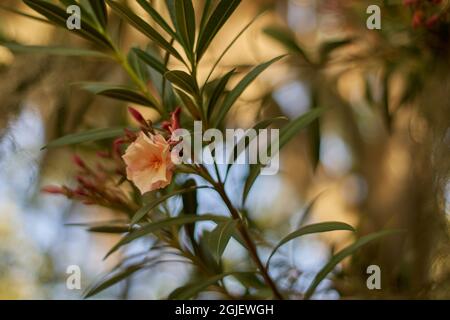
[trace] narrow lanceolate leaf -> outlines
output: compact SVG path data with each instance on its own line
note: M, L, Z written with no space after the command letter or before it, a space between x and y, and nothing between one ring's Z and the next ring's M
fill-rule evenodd
M176 0L165 0L167 8L168 9L171 20L176 29L178 29L177 25L176 12L176 8L175 6Z
M178 35L175 32L159 13L156 11L148 1L149 0L137 0L137 1L142 8L150 15L157 24L169 34L172 38L177 39L178 39Z
M24 3L37 12L41 14L47 18L51 22L59 27L66 28L66 24L67 20L70 16L64 9L56 5L46 1L38 0L24 0ZM82 20L81 26L81 30L73 30L74 33L80 36L97 44L105 47L109 49L114 49L110 41L92 25L92 24L85 20Z
M174 90L179 97L183 104L194 119L198 120L201 119L201 114L199 110L199 108L196 103L191 96L190 96L183 91L176 88L174 88Z
M327 108L316 108L309 111L294 120L280 130L280 139L279 143L280 149L288 143L292 138L296 136L299 132L307 127L322 115Z
M339 222L323 222L302 227L299 229L291 233L282 239L273 250L270 255L266 263L266 268L269 268L270 261L273 256L281 246L292 240L307 234L323 233L324 232L337 231L341 230L350 231L354 232L356 230L353 227L345 223Z
M328 263L324 266L316 276L305 294L305 299L309 299L313 294L317 287L321 282L336 266L338 264L346 258L354 253L359 249L369 243L376 240L389 235L397 234L401 231L395 230L387 230L371 234L370 234L359 239L355 242L342 250L332 257Z
M317 108L307 112L291 122L280 130L279 146L278 150L274 150L270 153L274 155L276 151L277 152L302 130L308 126L322 114L327 109L323 108ZM244 204L251 189L253 185L260 173L261 169L261 165L257 164L250 166L250 172L248 176L244 186L243 199ZM271 147L269 144L269 148Z
M68 135L65 136L52 141L43 148L52 148L66 146L71 145L102 140L115 138L120 136L124 134L124 127L119 128L110 128L96 129Z
M250 167L244 186L243 193L242 204L244 205L247 199L251 189L254 183L259 176L261 172L261 165L257 164L251 164Z
M125 236L109 251L105 257L105 259L110 255L116 251L121 247L137 239L155 232L168 227L184 225L189 223L193 223L203 221L214 221L218 222L223 221L229 219L222 216L209 215L205 215L197 216L189 215L187 216L180 216L166 219L161 221L150 223L144 225L140 228L131 232Z
M225 116L237 100L252 82L264 71L271 65L276 62L283 58L285 56L280 56L256 67L243 78L233 90L229 92L220 108L217 113L214 120L214 127L218 127L220 123L224 120Z
M236 229L237 223L235 220L230 220L225 222L219 223L216 227L210 234L208 238L208 245L211 250L212 254L216 261L220 261L223 253L224 252L229 241L233 235Z
M178 288L171 293L168 298L170 300L186 300L192 298L209 287L215 284L219 281L226 277L235 274L232 272L226 272L212 277L207 279L203 279L197 282L188 284L182 287Z
M97 233L116 234L121 234L126 233L130 231L130 227L127 225L105 225L101 226L96 226L90 227L86 230L93 233Z
M128 51L127 57L126 57L129 64L129 65L141 82L142 83L147 83L149 82L151 77L150 73L150 69L147 66L138 56L135 50L135 48L132 48L132 49Z
M204 28L200 33L196 51L197 53L197 60L199 61L219 31L237 8L241 2L241 0L221 0L214 11L209 18Z
M104 0L89 0L89 3L95 15L95 17L98 22L103 29L106 28L106 27L108 20L106 4Z
M295 36L291 30L277 27L269 27L264 29L264 33L271 37L282 45L290 52L298 55L302 57L307 63L311 64L311 61L303 49L301 48L296 39Z
M223 94L230 79L235 73L235 69L233 69L222 77L217 84L214 89L209 100L209 102L207 108L207 114L208 118L211 116L219 100Z
M195 14L194 8L191 0L176 0L175 2L176 26L179 37L186 52L188 56L192 57L192 52L195 40L196 31Z
M183 60L181 56L171 44L167 41L153 28L142 19L138 16L130 9L124 5L118 2L110 0L106 0L109 6L122 17L128 21L132 25L141 32L156 43L160 47L168 52L173 56L181 61Z
M153 69L162 75L164 75L167 71L167 69L165 65L155 57L150 54L149 53L137 48L132 49L139 58L140 59L146 64Z
M143 264L137 264L128 267L122 270L117 271L105 277L98 282L93 285L89 288L88 288L84 294L84 298L88 298L95 295L100 292L114 285L130 276L138 271L143 269L145 265Z
M168 194L164 196L158 198L146 204L136 212L131 221L131 225L133 225L141 221L141 219L145 217L150 211L174 196L181 195L200 189L211 188L207 186L193 186L191 187L175 191Z
M80 9L81 17L82 21L87 22L97 29L98 26L95 24L98 24L94 15L93 11L88 8L88 4L84 3L79 3L79 1L77 0L59 0L59 1L64 9L68 8L70 6L75 5L79 7Z
M199 90L197 85L194 79L187 73L183 71L177 70L173 71L170 71L165 74L165 78L169 81L175 86L189 94L193 96L196 96Z
M147 106L151 107L156 108L157 104L156 100L153 98L148 98L137 91L133 89L128 87L102 83L91 83L79 83L83 89L98 95L104 96L118 100L135 103L143 106Z
M15 43L0 43L0 46L3 46L14 52L19 53L44 54L52 55L71 56L89 57L102 58L109 58L109 56L101 52L90 50L74 48L57 47L41 46L32 46L22 45Z
M182 194L183 212L186 215L196 215L198 211L198 203L197 184L195 179L188 179L182 186L183 189L192 189ZM197 244L195 238L195 224L185 224L185 228L187 236L193 247L195 253L197 248Z
M236 144L234 147L234 152L233 150L232 158L228 159L227 173L227 175L232 166L236 161L235 160L248 148L250 144L256 137L251 136L248 138L244 135ZM263 120L253 126L252 129L256 131L257 135L259 134L259 130L265 129L271 125L272 124L278 121L286 121L289 119L283 116L279 116L281 117L277 117ZM242 145L245 147L238 147Z
M210 14L212 10L213 2L215 1L211 0L205 0L202 12L202 15L200 23L200 34L201 34L210 16Z

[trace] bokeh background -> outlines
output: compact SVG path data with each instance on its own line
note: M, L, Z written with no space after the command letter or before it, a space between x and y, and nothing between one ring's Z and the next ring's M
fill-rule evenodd
M343 221L358 227L360 235L386 228L406 229L406 236L390 238L365 248L335 271L333 278L322 283L314 298L319 299L380 298L450 299L450 252L448 219L450 212L449 154L450 146L450 88L448 32L437 35L411 26L413 12L399 1L280 0L245 0L216 39L200 71L200 77L205 77L211 65L238 32L264 8L269 8L243 35L222 61L218 73L235 66L242 68L262 62L290 50L268 35L267 28L280 27L305 50L310 58L319 61L325 44L345 39L345 44L326 55L326 62L312 66L298 51L269 69L244 95L228 118L228 127L248 128L261 118L278 115L294 118L313 107L324 106L329 109L317 128L300 135L288 145L281 155L281 171L277 176L260 176L250 195L246 210L274 243L301 222ZM88 145L64 149L40 150L47 141L63 135L89 128L112 126L133 121L126 115L126 105L86 93L72 84L78 81L125 82L126 77L117 66L103 60L15 53L0 45L0 299L80 299L82 291L66 289L66 270L69 265L80 265L82 272L83 288L116 265L119 257L101 260L118 238L112 236L89 234L82 228L65 226L71 222L100 221L118 217L116 213L96 207L89 207L40 192L42 186L57 184L72 185L75 171L71 158L74 152L89 157L93 152ZM275 258L275 272L284 286L296 291L304 290L332 253L354 240L343 232L321 236L308 236L285 247ZM33 14L20 0L4 0L0 8L0 40L29 45L56 44L89 48L89 44L58 29L13 13L11 9ZM161 299L188 278L189 270L175 263L140 273L100 294L97 298ZM112 15L111 21L124 49L146 43L140 34ZM239 201L247 170L246 166L235 166L226 187L235 202ZM366 28L366 7L377 2L382 8L382 31L373 31ZM200 212L227 211L213 192L201 191L199 197ZM382 272L382 290L369 291L366 286L366 267L372 264L380 265ZM225 252L226 263L239 264L246 252L232 242ZM145 250L145 243L136 243L127 248L127 255ZM127 1L142 16L146 16L133 1ZM141 108L147 117L157 120L156 115ZM181 199L176 199L168 203L176 209ZM163 0L153 4L164 12ZM231 282L230 287L237 292L243 289Z

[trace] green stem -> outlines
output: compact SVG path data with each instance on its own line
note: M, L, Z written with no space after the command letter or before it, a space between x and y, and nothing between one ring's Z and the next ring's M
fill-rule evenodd
M232 217L236 220L240 222L238 225L238 229L246 245L252 259L255 263L264 279L267 285L269 286L273 293L275 298L279 300L283 300L283 297L279 291L276 285L268 273L268 272L258 255L256 246L253 241L238 211L235 209L226 193L222 184L216 184L216 190L219 194L229 210Z
M270 288L273 293L274 297L279 300L283 300L283 297L279 291L276 285L268 273L266 268L260 259L258 255L256 246L253 241L245 224L239 213L233 205L226 192L223 183L219 182L215 182L214 180L204 166L200 165L198 167L198 174L206 180L211 183L216 191L220 196L229 210L231 215L234 220L239 221L238 230L244 241L252 259L256 265L264 279L266 283Z
M124 57L120 51L116 49L114 53L116 61L119 63L142 93L143 94L144 94L146 98L153 102L155 106L157 111L162 115L164 111L160 103L150 94L147 86L139 77L133 69L126 58L127 57Z

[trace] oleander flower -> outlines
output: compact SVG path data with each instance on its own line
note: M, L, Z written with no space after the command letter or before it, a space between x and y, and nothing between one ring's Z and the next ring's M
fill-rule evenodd
M172 179L174 167L171 157L170 145L162 135L158 134L153 135L151 134L147 135L141 132L133 143L131 143L122 157L126 165L127 178L135 184L142 194L151 191L164 188L170 184Z

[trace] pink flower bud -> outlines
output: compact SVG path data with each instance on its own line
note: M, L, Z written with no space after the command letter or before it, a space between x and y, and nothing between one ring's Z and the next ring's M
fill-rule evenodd
M96 154L98 157L108 159L106 158L110 158L110 156L109 152L103 151L98 151Z
M131 107L128 107L128 110L134 119L139 123L144 126L146 126L148 125L146 121L140 112L135 109Z
M124 130L127 138L131 141L132 141L136 140L137 136L136 133L132 131L127 128L124 129Z
M80 185L89 190L97 190L97 188L92 182L88 181L85 177L81 176L77 176L77 180Z
M177 107L175 111L171 114L171 126L173 131L174 131L180 128L180 122L181 108L179 107Z
M86 169L86 165L84 161L77 155L74 155L73 158L73 162L79 167L83 169Z
M412 25L415 29L416 28L420 27L423 23L424 15L423 11L419 10L416 10L414 13L412 21Z
M113 149L116 154L119 155L121 154L121 147L125 142L126 141L122 138L117 138L113 143Z
M62 194L62 195L66 194L64 188L56 186L46 186L41 189L42 192L52 194Z
M439 15L436 14L427 19L426 23L426 27L429 29L433 28L438 22L439 20Z
M169 132L171 131L171 123L168 121L164 121L164 123L163 121L161 125L162 129L163 129Z
M77 188L74 192L75 195L79 196L84 197L88 196L88 193L86 191L79 187L80 188Z

